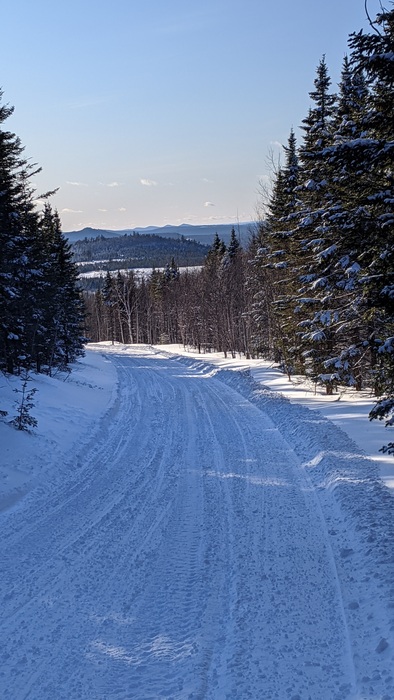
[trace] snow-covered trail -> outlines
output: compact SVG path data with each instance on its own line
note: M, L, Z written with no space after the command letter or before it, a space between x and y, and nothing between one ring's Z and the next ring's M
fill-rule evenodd
M271 419L256 406L223 382L186 364L138 348L132 355L111 354L119 373L119 395L92 442L48 483L1 517L1 556L0 697L11 700L198 699L225 700L345 700L349 698L394 698L392 648L383 601L376 607L378 584L368 568L363 569L362 550L333 498L325 493L324 502L308 480L298 458Z

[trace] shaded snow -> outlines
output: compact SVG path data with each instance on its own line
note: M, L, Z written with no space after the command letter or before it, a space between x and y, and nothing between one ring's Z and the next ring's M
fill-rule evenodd
M1 446L0 467L0 510L14 503L42 479L50 478L54 461L65 458L73 448L76 452L95 428L97 422L116 395L116 372L112 364L100 353L87 353L86 357L74 364L72 373L68 374L57 373L54 377L32 374L28 389L37 388L31 413L39 422L32 435L16 430L7 423L16 414L14 403L20 398L15 390L20 388L21 380L16 377L0 375L0 409L8 412L7 416L0 421L0 442Z

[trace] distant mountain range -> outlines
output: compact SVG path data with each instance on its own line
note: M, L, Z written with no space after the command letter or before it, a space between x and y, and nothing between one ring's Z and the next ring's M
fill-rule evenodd
M255 222L241 222L243 223L225 224L197 225L182 224L177 226L167 225L160 227L151 226L140 228L117 230L98 229L87 227L79 231L64 232L64 235L69 239L70 243L86 239L90 239L99 237L112 238L134 233L152 235L157 235L168 238L184 238L193 240L206 245L210 245L213 241L216 232L225 243L229 243L232 228L234 227L240 241L241 245L246 246L255 225Z

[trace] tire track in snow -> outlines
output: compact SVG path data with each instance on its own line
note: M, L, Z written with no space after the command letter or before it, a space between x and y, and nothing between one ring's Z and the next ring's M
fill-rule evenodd
M282 397L257 385L246 372L219 371L205 362L177 356L177 360L203 374L217 375L222 382L233 387L270 417L287 440L289 435L298 456L302 458L302 471L306 471L319 501L327 526L330 544L342 590L342 598L351 638L351 652L356 670L357 684L356 697L387 698L394 697L392 669L394 665L394 591L393 587L394 571L392 551L394 512L392 497L389 492L376 477L376 468L373 462L362 456L350 439L329 421L302 407L294 405Z
M109 422L101 424L95 444L81 451L78 468L69 475L59 469L48 486L2 521L4 538L0 545L4 574L1 665L0 688L3 698L36 700L137 699L256 699L346 700L352 696L353 678L344 612L319 505L300 475L299 461L268 417L235 391L196 370L137 349L132 357L113 355L119 371L119 400Z
M351 638L342 594L342 590L331 542L328 531L328 527L320 501L305 470L299 469L295 474L296 478L302 489L306 497L312 498L321 522L321 527L324 537L325 545L332 570L334 580L337 591L337 597L340 613L342 618L348 667L350 672L350 680L351 684L350 693L355 695L356 691L356 672L354 664L351 643ZM240 429L239 425L234 421L237 430L244 447L245 455L248 451L246 445L245 434L244 430ZM220 389L217 393L218 401L224 404ZM289 452L293 452L293 448L289 444ZM298 465L301 466L300 460L297 459ZM271 429L276 430L273 423Z
M229 697L257 697L258 691L256 686L247 686L245 679L256 677L256 668L258 669L263 679L264 673L261 667L261 656L253 659L254 651L259 648L259 641L256 636L256 643L251 645L251 653L247 654L245 653L248 643L248 635L250 643L250 631L255 626L259 624L259 615L262 612L252 606L249 602L255 600L259 594L256 588L256 581L267 579L267 574L262 572L258 559L254 550L255 542L247 544L247 537L246 540L246 552L244 559L249 561L248 567L241 561L238 562L238 570L246 569L248 573L244 575L239 586L241 593L240 599L237 604L238 614L237 623L239 631L235 645L237 652L231 662L232 667L238 668L239 678L239 682L230 693ZM291 470L288 469L284 481L283 476L270 477L276 479L278 484L282 483L281 489L286 485L299 492L298 484L298 480L295 476L295 468L299 462L293 458L293 465ZM222 476L237 485L247 483L250 488L254 481L255 486L259 481L264 481L264 473L262 479L258 476L254 476L253 473L245 476L241 474L236 475L226 474ZM255 435L248 434L248 426L243 423L242 426L238 426L238 433L242 435L247 435L250 439L251 444L258 442L258 437ZM244 522L243 526L244 532L248 534L253 531L257 521L253 519L249 519ZM264 421L265 425L261 426L270 434L279 436L278 432L270 421ZM273 585L271 595L271 601L274 608L277 591ZM218 402L223 405L223 387L221 386L217 396ZM275 697L275 686L271 683L271 689L269 692L267 687L267 697ZM338 695L338 697L345 697L345 686L349 684L343 683ZM315 611L315 623L319 622L320 603ZM260 633L262 644L264 639L264 620L262 620ZM278 677L278 671L275 670L275 663L270 674L272 678ZM296 511L302 513L302 508L297 502ZM261 558L266 555L263 548L259 553ZM313 686L310 678L309 685L313 696ZM289 683L288 689L288 693L292 692L291 683ZM276 517L281 516L280 509L277 509ZM335 673L335 664L333 664L331 671ZM260 455L264 464L264 460L265 455ZM242 530L238 519L238 529ZM310 654L313 658L313 647ZM335 685L331 692L335 693ZM250 498L247 505L251 505ZM303 576L309 573L304 571ZM264 525L269 527L269 522ZM246 495L249 489L245 489ZM245 629L245 635L241 632ZM310 663L316 663L316 659ZM240 416L244 417L242 411ZM242 493L238 487L239 494ZM274 543L276 538L272 537ZM250 605L251 611L247 609ZM346 629L344 636L346 640ZM286 451L291 453L291 449ZM253 566L249 563L253 561ZM341 608L341 603L339 600L339 605ZM253 669L253 664L257 667ZM306 686L303 691L306 692ZM316 692L322 692L316 689ZM286 650L288 654L289 648ZM319 662L315 665L319 666Z

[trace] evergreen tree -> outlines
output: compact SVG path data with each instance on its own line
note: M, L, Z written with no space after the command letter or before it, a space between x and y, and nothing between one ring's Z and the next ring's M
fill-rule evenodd
M260 336L257 349L282 364L289 373L294 360L294 355L292 351L295 341L294 317L292 305L292 297L296 289L298 255L293 236L294 218L298 209L299 164L294 131L291 130L287 146L283 146L285 153L285 165L277 171L268 208L267 220L260 226L257 238L259 242L251 241L256 250L250 264L253 271L254 285L253 300L251 313Z
M244 256L234 228L232 228L229 243L220 263L219 278L222 295L221 309L222 313L224 351L229 350L234 358L237 351L243 351L246 355L249 351L248 347L244 313L245 309L245 283Z
M206 322L206 332L204 341L207 346L226 353L228 349L224 331L223 293L221 272L223 259L226 252L226 246L216 232L213 243L207 255L203 270L203 294L202 305Z
M105 340L110 340L113 346L115 342L116 315L117 311L117 297L115 285L115 282L109 271L107 271L103 287L101 292L105 311L106 331L105 336Z
M176 263L174 257L172 257L171 262L167 264L164 273L165 280L168 281L176 279L179 279L179 268Z
M329 393L332 389L332 376L325 374L323 362L333 347L332 326L333 314L331 290L327 289L328 282L327 269L335 252L335 235L326 216L326 211L333 203L333 193L330 187L331 170L324 156L325 149L333 143L332 125L336 95L329 93L330 81L324 57L318 66L314 92L309 93L315 104L304 121L304 140L300 150L300 159L302 171L302 180L300 190L301 203L297 231L300 254L299 280L301 284L296 299L295 312L299 315L300 343L298 351L304 360L306 371L315 382L319 379L325 381Z
M339 90L338 101L333 121L333 144L325 149L323 154L328 163L332 200L324 214L324 219L331 233L332 239L331 253L327 258L324 277L321 281L321 292L329 301L328 310L331 330L334 335L331 357L327 356L324 366L333 373L337 381L360 389L367 376L370 364L363 313L365 306L358 279L364 239L360 234L364 229L364 208L370 187L370 174L361 167L350 145L364 136L368 92L363 75L354 73L349 60L345 56Z
M228 244L226 255L228 260L234 260L238 254L240 250L240 244L237 237L234 226L231 231L229 246Z
M0 341L0 369L13 373L24 363L29 362L25 330L26 315L25 310L29 298L27 294L30 280L29 266L37 221L37 216L34 212L32 189L29 185L29 178L37 172L23 157L23 149L19 139L13 133L0 129ZM0 105L0 125L8 119L13 112L13 108L6 105ZM34 279L32 288L30 294L34 293ZM3 94L0 90L0 100Z
M0 343L0 370L14 373L31 369L50 371L53 366L65 367L82 353L82 339L83 307L77 285L77 270L71 259L70 247L61 233L59 216L47 205L41 216L35 208L35 192L29 180L41 170L28 162L22 157L23 149L19 140L14 134L0 129ZM12 114L12 108L0 105L0 125ZM46 199L52 192L42 196Z
M371 413L371 417L386 418L391 425L394 409L394 217L393 209L394 195L394 149L393 126L394 104L394 10L381 10L372 26L373 31L366 35L362 31L351 35L349 43L352 50L352 61L355 71L360 74L364 72L369 90L368 108L365 119L366 133L364 137L351 144L364 171L370 173L370 187L365 205L365 224L363 234L363 253L360 259L362 267L359 278L367 308L366 316L371 330L368 340L375 362L373 367L376 393L383 397Z
M44 214L52 223L51 267L48 277L50 282L49 289L52 294L52 316L48 325L53 339L49 360L52 366L66 367L83 354L83 344L85 340L83 332L85 310L81 294L78 285L78 269L74 262L70 245L61 230L60 220L57 211L53 212L47 204Z
M32 416L30 412L34 405L33 397L37 391L37 388L28 389L28 383L31 379L27 370L25 370L22 375L22 381L21 388L13 390L20 395L19 399L15 402L15 407L17 411L17 415L9 422L18 430L30 432L32 428L36 427L38 423L37 419Z

